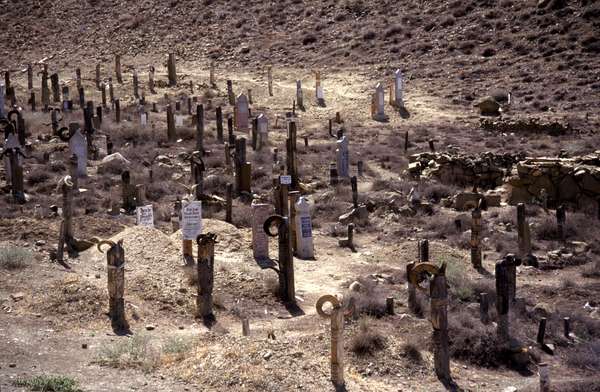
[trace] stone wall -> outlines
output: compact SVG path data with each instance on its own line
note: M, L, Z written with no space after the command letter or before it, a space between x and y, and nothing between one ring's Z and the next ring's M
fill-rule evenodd
M548 207L553 208L561 204L566 204L577 209L595 211L600 199L600 150L593 154L574 159L560 158L530 158L519 163L513 171L512 175L508 182L510 186L510 194L509 203L514 204L521 202L534 202L543 203L546 197Z
M409 173L416 177L421 176L434 177L442 183L454 185L471 187L477 182L478 188L492 189L497 187L503 185L506 176L510 174L514 165L520 158L516 156L508 154L494 154L490 152L486 152L476 156L470 155L439 153L426 153L416 154L409 156Z

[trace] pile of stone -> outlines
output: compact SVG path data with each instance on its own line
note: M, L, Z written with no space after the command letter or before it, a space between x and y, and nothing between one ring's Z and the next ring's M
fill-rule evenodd
M575 208L594 211L597 207L600 197L600 150L595 153L575 159L561 158L530 158L519 163L508 182L511 189L509 203L514 204L521 202L538 202L545 206L552 208L562 204L567 204Z
M495 154L488 151L477 156L457 154L458 155L452 155L445 153L422 153L409 156L409 165L408 169L409 173L415 177L423 176L426 177L434 177L444 184L449 184L461 186L471 186L476 185L481 188L491 189L502 185L506 176L510 173L514 164L520 160L520 157L509 154Z
M505 133L536 133L547 134L553 136L558 136L574 132L574 130L569 122L551 121L545 121L537 118L517 119L498 119L500 120L482 118L480 121L480 127L484 130Z

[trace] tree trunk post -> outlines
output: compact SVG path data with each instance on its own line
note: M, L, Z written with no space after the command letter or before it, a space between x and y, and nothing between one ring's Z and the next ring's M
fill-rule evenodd
M509 344L510 338L509 312L511 303L510 286L510 274L508 266L505 259L496 263L495 268L496 290L496 307L498 316L497 331L497 335L500 346L507 348Z
M294 270L290 231L290 224L288 216L277 215L273 215L266 220L263 226L265 232L271 237L278 236L279 252L279 293L282 300L289 303L295 303L295 291ZM278 229L277 233L271 233L270 228L273 223L277 224Z
M204 108L202 104L198 104L196 108L196 150L200 152L201 156L205 155L204 154Z
M116 54L115 57L115 74L117 82L121 84L122 83L123 83L122 77L121 66L121 58L119 54Z
M173 110L171 104L168 104L166 113L167 117L167 138L169 143L174 143L176 140L176 138L175 123Z
M111 241L101 241L97 246L102 253L102 245L106 244L110 246L107 255L107 282L109 297L109 315L111 319L111 323L114 330L119 331L127 330L129 327L125 317L124 294L125 280L124 282L125 262L123 243L123 239L115 243Z
M226 186L226 216L225 220L226 222L231 224L232 222L232 216L233 188L233 184L229 183Z
M175 54L173 53L169 53L168 56L168 83L169 87L173 87L177 85L176 65L176 61Z
M490 322L489 315L489 302L488 293L482 292L484 293L480 293L480 319L483 324L487 324Z

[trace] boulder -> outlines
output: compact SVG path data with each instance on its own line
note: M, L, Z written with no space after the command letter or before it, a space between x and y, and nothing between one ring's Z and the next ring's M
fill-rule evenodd
M98 173L109 172L121 172L128 169L130 162L118 152L107 156L102 159L98 166Z
M500 115L500 105L493 97L489 96L479 101L476 106L479 108L481 115L488 116L496 116Z
M576 182L572 176L566 175L560 182L558 186L558 196L561 201L575 201L580 191L578 186Z

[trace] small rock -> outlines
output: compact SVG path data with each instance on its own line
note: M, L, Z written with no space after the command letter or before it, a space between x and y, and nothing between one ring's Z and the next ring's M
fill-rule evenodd
M357 281L355 281L349 285L349 290L355 292L360 292L363 286L362 285L362 284Z
M11 368L15 368L16 367L16 363L10 363L9 366Z
M155 330L156 327L153 325L146 325L146 330L150 331Z
M272 351L268 351L264 354L263 355L263 359L268 360L272 357L273 353Z
M45 245L46 243L46 241L42 240L37 240L35 243L35 245L40 247Z
M83 343L82 345L82 349L87 349L88 348L88 344L87 343Z
M23 299L24 299L24 293L22 292L18 292L10 295L11 299L13 299L13 301L17 302Z
M102 278L101 277L101 275L99 274L95 274L95 278L98 279Z

